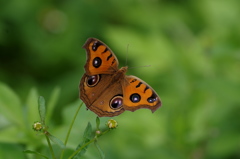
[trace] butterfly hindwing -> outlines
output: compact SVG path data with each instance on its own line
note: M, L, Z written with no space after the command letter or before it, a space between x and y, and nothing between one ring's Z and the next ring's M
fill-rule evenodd
M112 83L110 82L112 79L111 75L105 75L103 74L91 76L84 74L84 75L81 80L80 85L80 97L87 107L89 109L98 115L99 117L104 116L115 116L121 114L124 110L122 106L123 105L118 105L114 104L114 100L118 99L122 100L122 96L123 96L121 84L120 82L116 83ZM91 81L96 81L94 82Z

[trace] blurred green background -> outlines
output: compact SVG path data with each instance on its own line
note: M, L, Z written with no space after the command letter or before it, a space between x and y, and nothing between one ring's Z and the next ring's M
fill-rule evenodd
M46 102L57 106L48 113L49 117L49 131L57 137L64 141L70 122L80 102L78 87L80 79L84 72L83 68L86 58L85 50L81 48L88 37L95 37L106 43L118 57L121 67L126 65L126 56L128 67L151 65L151 67L130 68L127 74L137 76L147 82L157 91L163 102L162 107L153 114L148 110L139 110L135 112L127 112L113 118L118 121L119 127L100 138L98 142L104 152L107 159L121 159L125 158L138 159L234 159L240 158L240 19L240 2L236 0L203 0L199 1L189 0L185 1L181 0L119 0L61 0L57 1L29 0L9 0L0 2L0 158L40 158L33 155L26 155L21 152L26 149L35 150L45 154L49 153L44 138L32 131L31 126L33 122L39 120L37 112L37 95L45 96ZM86 110L84 106L81 110L72 132L69 143L69 149L74 149L81 140L84 129L89 121L95 126L95 114ZM100 158L96 149L92 144L83 158ZM108 118L101 118L103 128ZM56 147L56 151L60 148Z

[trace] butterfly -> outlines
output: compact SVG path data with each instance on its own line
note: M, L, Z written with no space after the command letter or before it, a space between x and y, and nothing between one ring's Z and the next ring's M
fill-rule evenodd
M119 69L118 67L119 63L117 58L108 46L101 41L95 38L88 38L83 47L86 51L87 57L86 63L84 67L85 69L85 74L82 76L79 87L80 91L80 99L85 103L86 107L92 111L100 117L111 117L119 115L126 110L130 111L134 111L143 108L149 109L153 112L157 110L161 105L161 101L159 97L155 91L145 82L139 78L131 75L124 75L127 71L128 67L126 66Z

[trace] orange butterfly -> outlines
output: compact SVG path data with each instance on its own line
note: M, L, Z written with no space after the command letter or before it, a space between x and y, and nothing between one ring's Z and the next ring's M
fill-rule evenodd
M127 66L119 69L118 68L119 63L117 58L107 45L97 39L93 38L89 38L83 46L86 50L87 56L87 61L84 67L85 69L85 73L82 78L80 82L80 99L84 102L88 109L89 109L95 113L100 117L104 116L109 117L116 116L122 113L126 110L133 111L137 110L141 108L148 108L153 112L157 110L161 105L161 101L159 97L155 91L146 83L142 80L134 76L128 76L124 74L127 72Z

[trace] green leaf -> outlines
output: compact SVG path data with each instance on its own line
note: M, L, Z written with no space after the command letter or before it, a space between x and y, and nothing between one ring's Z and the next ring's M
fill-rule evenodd
M56 137L52 135L49 133L48 132L48 136L51 141L59 146L61 149L65 149L66 147L62 141Z
M16 125L21 125L21 127L24 127L24 123L23 119L22 110L21 102L19 98L15 92L13 90L3 83L0 82L0 114L1 114L8 120L12 122L18 124Z
M98 116L96 118L96 129L99 130L100 120Z
M84 132L83 138L86 139L90 140L92 136L92 126L90 122L88 122L88 124Z
M97 142L97 141L96 139L94 143L95 145L98 150L101 157L101 159L104 159L105 158L105 154L104 153L101 149Z
M83 141L77 146L76 150L78 149L85 144L91 140L92 134L92 127L89 121L88 124L84 132L83 137ZM78 154L74 156L74 158L78 158L83 155L86 151L88 147L88 145L84 147Z
M40 96L38 102L38 107L40 118L42 123L45 124L46 109L45 105L45 101L44 97Z
M59 87L56 87L53 91L50 98L48 103L47 106L47 111L46 122L50 122L49 121L52 115L54 108L55 107L58 100L59 99L60 89Z
M43 157L47 159L48 159L48 157L38 152L30 150L25 150L22 152L26 153L38 155Z
M38 97L39 96L37 90L38 89L32 88L29 93L29 96L28 94L26 105L27 103L27 114L26 114L28 118L28 122L31 124L33 124L37 119L38 121L38 110L37 112L38 105L38 101L37 103Z

